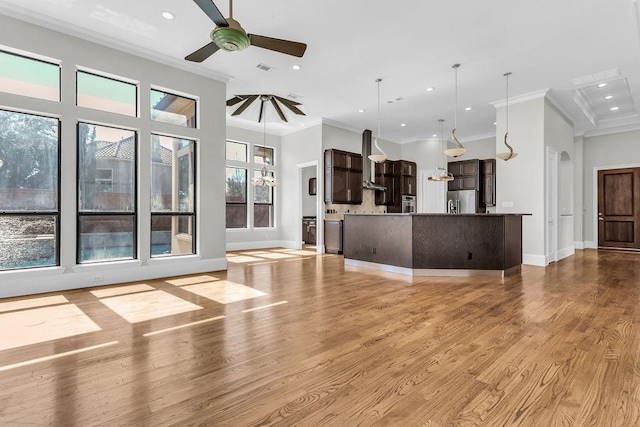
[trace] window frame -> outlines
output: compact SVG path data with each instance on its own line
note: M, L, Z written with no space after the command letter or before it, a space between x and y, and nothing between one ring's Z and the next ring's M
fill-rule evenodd
M22 271L30 269L34 269L56 267L60 266L61 235L60 226L61 222L60 218L61 214L61 171L62 131L61 133L62 122L60 118L52 115L40 114L35 114L31 112L25 112L13 109L0 108L0 110L12 113L23 114L57 120L57 172L56 207L55 211L40 211L36 210L22 211L7 211L0 208L0 217L26 217L49 216L53 216L55 228L54 237L54 264L50 265L45 265L22 267L4 269L0 268L0 272L11 271Z
M10 92L6 92L0 91L2 93L9 93L13 95L22 96L35 99L52 102L60 103L62 95L62 72L61 61L35 54L21 51L17 49L13 49L6 46L0 45L0 52L38 62L56 66L58 69L58 95L56 100L54 100L38 97ZM47 115L39 114L33 114L36 115L41 115L45 117Z
M149 99L153 91L160 92L167 94L191 100L194 102L194 121L193 126L186 125L186 126L177 125L167 122L163 121L155 120L151 117L151 113L154 109L150 102L149 109L149 118L150 122L164 123L169 125L178 126L182 128L193 129L199 129L200 123L200 98L195 95L188 94L178 91L154 85L151 85L149 89Z
M249 219L250 215L249 208L249 175L250 165L248 164L236 161L234 165L227 164L225 167L225 226L226 230L246 230L250 229ZM226 172L229 168L244 170L245 174L245 202L228 202L226 199L226 179L227 181ZM227 227L226 220L226 208L228 205L232 205L239 206L237 205L245 206L245 212L244 227Z
M140 83L136 81L122 77L78 66L75 72L75 105L79 108L85 108L125 117L140 118ZM79 89L78 84L79 80L78 77L79 73L87 74L96 77L102 78L120 83L131 85L135 88L135 100L134 104L135 112L133 116L128 114L81 105L78 104ZM114 125L105 125L107 126L118 127Z
M198 173L197 163L198 157L198 141L194 138L188 138L154 132L150 132L150 139L156 136L179 139L192 142L192 150L193 160L192 164L193 170L191 176L193 179L193 203L191 212L175 211L162 211L154 212L153 208L150 208L150 212L149 247L150 251L149 253L150 259L167 258L179 256L189 256L197 254L197 203L198 185L197 187ZM187 216L191 218L191 233L186 233L191 236L191 242L192 254L171 254L153 255L152 249L153 227L153 221L154 217L178 217L178 219L183 216ZM153 191L153 181L151 178L150 183L150 197L152 197ZM151 165L152 159L150 156L150 173L152 174L153 169Z
M76 265L86 265L124 261L135 260L139 259L138 236L139 231L138 216L138 199L139 145L139 131L120 126L99 124L94 122L77 120L76 125L76 220ZM80 143L79 138L80 134L79 129L81 124L105 127L133 132L134 138L134 143L133 180L132 188L133 190L133 205L132 212L116 211L81 211L80 196L81 187L79 182L80 176L80 158L79 151ZM133 251L131 259L127 258L116 258L91 261L81 261L82 249L81 242L82 238L81 227L81 217L96 217L98 216L114 217L119 216L128 216L133 218L132 237L132 243Z

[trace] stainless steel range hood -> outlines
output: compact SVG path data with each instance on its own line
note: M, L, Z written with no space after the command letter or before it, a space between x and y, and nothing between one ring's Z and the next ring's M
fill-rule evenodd
M366 189L385 191L386 187L375 183L375 173L374 162L369 159L369 155L371 155L372 149L372 131L367 129L362 133L362 145L363 167L363 188Z

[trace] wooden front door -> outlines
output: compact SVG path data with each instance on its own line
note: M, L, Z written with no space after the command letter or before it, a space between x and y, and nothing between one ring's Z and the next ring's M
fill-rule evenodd
M624 169L604 170L598 171L598 247L613 248L640 249L640 168L628 168Z

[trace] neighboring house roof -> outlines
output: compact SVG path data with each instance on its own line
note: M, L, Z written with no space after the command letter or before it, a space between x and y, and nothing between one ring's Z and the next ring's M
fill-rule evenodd
M116 142L106 141L96 141L97 147L96 154L96 158L113 158L132 161L134 158L134 151L135 141L133 135L132 137L126 138ZM172 151L161 145L161 160L162 164L172 165Z

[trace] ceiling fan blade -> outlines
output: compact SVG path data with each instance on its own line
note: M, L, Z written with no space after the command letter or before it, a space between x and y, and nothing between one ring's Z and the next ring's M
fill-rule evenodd
M247 97L244 97L236 95L236 96L227 100L226 103L227 106L231 106L235 105L240 102L244 100Z
M258 97L258 95L250 95L244 102L237 110L232 113L232 116L236 116L243 113Z
M278 104L275 98L272 97L271 100L272 105L273 105L281 119L286 122L288 122L287 118L286 117Z
M248 34L251 45L267 49L298 57L302 57L304 55L307 45L303 43L296 42L252 34Z
M228 27L229 25L226 20L220 12L215 4L210 0L193 0L209 18L219 27Z
M306 115L305 113L296 107L296 105L302 105L299 103L295 103L286 99L279 97L275 97L284 105L293 112L298 115Z
M264 107L265 102L263 99L261 102L259 114L259 118L258 122L260 123L261 122L263 117Z
M206 45L185 57L185 60L196 62L202 62L219 50L219 47L213 42L211 42Z
M299 102L298 102L285 98L275 95L273 95L277 98L282 102L291 105L296 105L294 106L303 105Z

